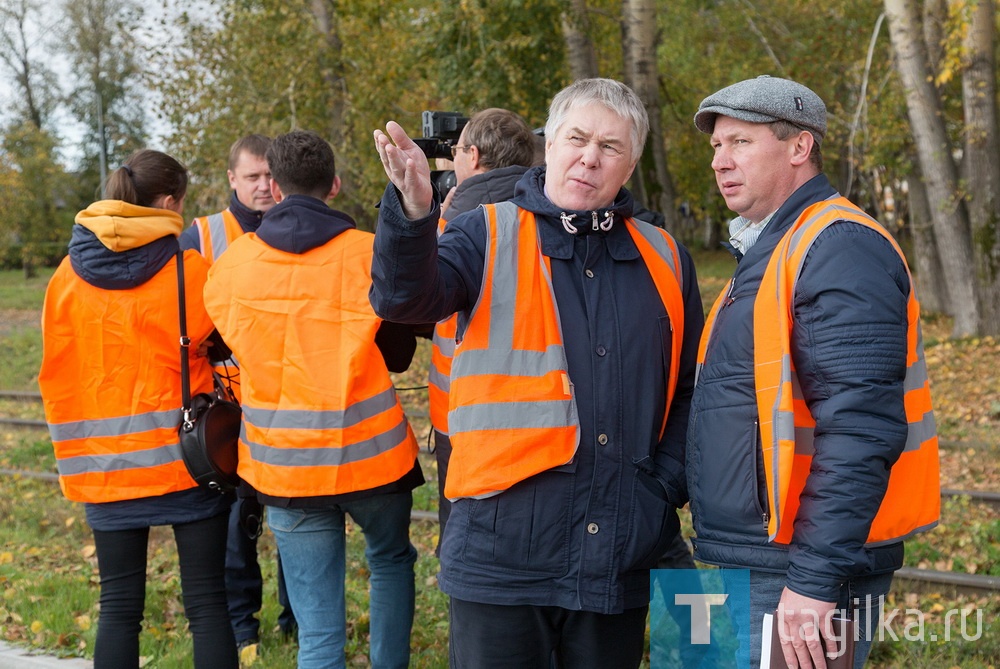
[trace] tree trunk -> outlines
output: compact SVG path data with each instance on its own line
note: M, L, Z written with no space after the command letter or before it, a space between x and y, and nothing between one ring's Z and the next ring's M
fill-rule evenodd
M342 43L340 35L338 8L336 0L310 0L309 7L317 28L326 45L325 52L319 56L324 61L323 76L324 82L329 92L328 98L330 105L328 114L329 124L326 135L336 154L342 154L345 147L345 139L343 132L347 93L342 52ZM341 179L341 191L347 193L355 193L354 179L348 170L340 169L337 174ZM365 209L359 204L348 205L346 199L340 206L358 221L367 220Z
M645 191L642 195L644 205L659 211L664 217L665 228L675 234L679 234L679 223L676 209L673 182L667 164L665 140L662 124L662 114L659 90L659 75L656 48L657 39L655 2L651 0L623 0L624 61L626 65L625 79L644 103L649 119L649 137L646 145L652 157L652 175L648 174L643 165L639 166Z
M562 15L562 30L567 46L567 55L573 80L592 78L599 76L597 59L595 50L589 34L589 12L586 0L570 0L569 7Z
M908 195L910 214L910 228L914 243L912 269L914 273L922 312L927 313L940 313L951 315L944 279L934 237L931 213L923 181L918 172L908 182Z
M981 309L979 334L1000 335L1000 253L1000 240L998 236L998 222L1000 215L1000 140L997 124L995 38L995 0L979 0L971 5L971 19L965 39L965 60L962 79L965 125L965 161L967 169L967 205L971 225L976 277L975 285Z
M946 25L948 18L948 7L947 0L923 0L922 19L923 35L928 57L928 63L934 75L938 74L936 65L942 61L944 56L944 45L946 33Z
M958 194L958 176L944 125L941 100L932 83L915 0L884 0L890 28L890 35L896 58L896 66L905 89L908 114L931 209L934 233L947 285L949 298L954 310L953 336L968 336L976 333L979 325L979 310L973 286L973 258L967 218Z

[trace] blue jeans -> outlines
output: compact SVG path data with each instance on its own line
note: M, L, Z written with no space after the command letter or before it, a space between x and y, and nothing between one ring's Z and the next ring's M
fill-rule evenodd
M346 624L345 619L345 513L361 527L366 541L366 556L370 571L370 660L372 669L405 669L409 663L409 641L414 612L415 588L413 567L418 554L408 539L412 494L407 492L379 495L337 505L327 509L292 509L268 506L268 523L275 536L282 557L287 590L299 627L298 669L341 669L345 667Z
M738 637L737 664L738 669L757 669L760 664L763 614L775 612L786 582L786 575L750 570L750 608L747 612L740 598L730 597L727 601ZM842 587L836 608L849 610L854 618L859 637L855 644L854 669L862 669L871 650L872 638L877 632L880 612L884 603L884 596L890 589L893 572L854 578ZM729 576L742 570L722 569L722 576L728 592L732 587ZM743 626L749 618L750 624L749 630Z

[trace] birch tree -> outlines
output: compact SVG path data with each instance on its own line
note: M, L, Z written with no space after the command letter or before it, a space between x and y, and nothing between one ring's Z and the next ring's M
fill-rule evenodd
M623 47L626 82L633 88L645 105L650 125L646 148L646 152L650 160L643 159L633 177L634 190L640 202L660 212L664 217L664 226L674 233L678 228L673 181L668 168L661 107L659 64L657 56L657 33L656 8L654 0L624 0L622 5ZM652 169L645 169L650 162Z
M953 336L966 336L976 333L979 323L979 308L974 286L973 256L967 216L959 192L958 171L951 154L951 147L943 120L941 100L933 85L916 0L884 0L896 65L906 93L907 110L930 206L935 237L954 315Z
M968 25L964 42L962 80L965 125L964 160L967 200L972 236L976 283L981 308L979 332L983 334L1000 334L1000 206L1000 140L998 136L995 43L995 0L975 0L969 7Z

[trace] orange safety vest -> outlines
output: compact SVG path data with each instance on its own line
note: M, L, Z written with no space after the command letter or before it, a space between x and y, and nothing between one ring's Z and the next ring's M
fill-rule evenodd
M418 446L397 397L387 367L374 339L381 322L368 301L374 235L349 229L326 244L299 255L275 250L250 233L236 240L210 270L205 292L207 310L221 333L241 361L243 424L239 447L239 476L260 492L275 497L303 497L333 495L370 489L398 480L413 468Z
M450 374L455 350L457 334L457 313L441 321L435 326L432 342L432 349L428 377L428 394L430 419L434 430L443 434L448 435L448 422L447 418L449 407ZM447 222L445 218L440 218L438 228L438 237L442 233Z
M902 251L884 228L845 198L839 197L810 205L781 239L770 259L754 303L754 366L762 450L769 504L768 539L780 544L791 544L800 498L811 468L815 422L800 391L791 353L792 306L795 284L812 243L829 226L842 220L867 227L886 237L906 264ZM938 441L932 408L919 317L919 306L911 277L908 305L907 367L904 382L904 403L909 429L904 451L892 467L886 494L871 526L867 542L869 546L893 543L936 526L940 515ZM707 343L727 286L709 315L699 350L699 370L703 362Z
M173 258L152 279L130 290L104 290L81 280L66 257L48 284L42 316L43 356L39 380L63 492L68 499L81 502L102 503L162 495L196 487L181 458L178 436L181 414L179 331L176 262ZM185 252L186 311L189 336L197 345L214 329L201 302L208 266L195 250ZM204 359L190 358L192 394L212 390L211 369Z
M234 214L227 208L223 211L206 217L197 217L192 224L199 230L200 249L202 254L210 264L214 263L228 247L230 243L245 233ZM214 367L216 372L226 381L238 402L241 398L241 390L238 361L232 356L226 360L215 363Z
M196 218L192 224L198 228L202 255L212 264L216 261L234 240L245 234L236 217L228 208L223 211L209 216Z
M507 202L485 207L488 238L482 289L462 341L458 344L452 368L449 421L453 450L444 494L450 499L490 497L536 474L572 461L580 441L579 419L563 343L559 314L551 279L550 259L541 253L534 214ZM660 433L661 439L676 386L683 331L683 306L680 263L676 243L664 230L630 218L624 223L647 266L674 331L663 421Z

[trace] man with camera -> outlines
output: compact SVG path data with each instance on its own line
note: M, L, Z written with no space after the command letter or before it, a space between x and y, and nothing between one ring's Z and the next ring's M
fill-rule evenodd
M640 98L623 83L606 79L584 79L559 92L551 102L546 129L546 164L526 171L511 200L454 217L438 240L439 205L430 181L426 156L395 121L373 135L390 183L382 199L373 260L370 298L377 314L394 321L418 323L459 314L459 339L450 378L448 425L453 448L445 491L454 504L440 549L439 587L450 596L450 657L452 667L486 669L549 669L554 655L564 667L639 667L649 600L649 570L680 529L673 509L687 499L683 449L703 314L694 267L688 252L665 231L632 219L633 196L623 187L637 165L648 131L648 117Z
M443 233L446 223L457 216L482 205L505 201L513 197L516 183L534 162L535 136L522 118L514 112L498 108L488 108L472 116L462 130L458 142L450 147L454 162L456 186L449 190L442 205L438 231ZM451 506L444 492L451 449L447 424L449 379L457 326L457 316L454 315L436 325L433 340L432 359L429 374L429 401L438 470L439 500L439 538L443 538Z

